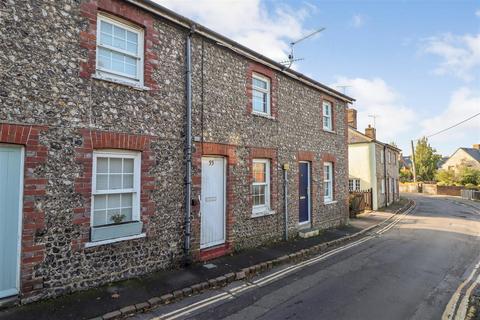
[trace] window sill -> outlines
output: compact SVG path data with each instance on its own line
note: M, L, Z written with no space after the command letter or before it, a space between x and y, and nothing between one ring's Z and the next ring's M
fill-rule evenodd
M276 120L276 118L270 115L266 114L253 111L250 113L254 116L260 117L272 120Z
M150 90L150 88L136 83L124 81L99 74L98 73L93 75L92 74L92 79L118 84L130 87L136 90L141 91L146 91Z
M266 209L267 210L256 212L252 212L252 214L251 218L255 218L260 217L272 215L276 213L274 210Z
M141 233L141 234L130 236L123 237L112 239L105 240L93 242L89 242L85 244L85 248L95 247L98 246L115 243L118 242L132 240L136 239L145 238L146 237L146 233Z
M325 201L324 204L327 205L335 204L338 202L335 200L328 200L330 201Z
M328 133L335 134L337 133L335 131L324 128L323 127L323 131Z

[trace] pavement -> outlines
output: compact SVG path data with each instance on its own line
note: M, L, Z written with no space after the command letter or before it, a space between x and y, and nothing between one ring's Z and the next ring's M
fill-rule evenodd
M253 266L282 257L290 255L301 250L328 243L335 240L351 236L361 231L374 226L392 217L394 213L408 202L405 200L393 205L383 212L369 212L362 214L351 220L348 226L324 231L318 236L305 239L294 239L287 242L283 241L266 246L235 253L235 254L208 261L214 268L206 268L204 264L195 264L185 269L161 271L142 277L114 283L109 285L56 298L0 311L0 320L15 319L21 320L89 319L106 314L124 307L145 302L153 297L159 297L193 285Z
M230 320L267 319L387 319L391 320L416 319L464 319L465 310L461 310L470 289L475 285L474 279L480 279L480 271L477 267L480 262L480 210L455 198L418 195L407 195L416 201L416 207L408 214L394 219L387 227L370 231L361 239L304 262L294 262L286 266L281 266L243 282L235 282L223 289L201 295L189 297L179 302L163 306L150 312L134 316L134 320L165 319L189 319L204 320L226 319Z

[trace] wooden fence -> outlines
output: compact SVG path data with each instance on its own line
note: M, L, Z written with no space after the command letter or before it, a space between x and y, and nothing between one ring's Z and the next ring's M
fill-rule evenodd
M350 216L353 217L357 214L364 211L365 210L372 210L373 198L373 194L372 189L367 189L369 190L355 191L351 191L350 194L350 206L349 208L350 212Z

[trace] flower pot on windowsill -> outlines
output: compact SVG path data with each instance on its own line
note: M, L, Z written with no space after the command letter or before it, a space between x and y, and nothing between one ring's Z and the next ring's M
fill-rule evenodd
M112 239L136 235L142 232L143 223L140 221L129 221L125 222L117 223L95 227L91 227L91 240L92 242Z

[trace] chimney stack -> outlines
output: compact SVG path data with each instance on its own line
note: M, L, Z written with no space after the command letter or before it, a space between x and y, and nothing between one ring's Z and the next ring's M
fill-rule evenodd
M473 144L473 148L479 150L480 150L480 144Z
M350 109L347 109L348 115L347 113L347 118L348 124L349 126L355 129L357 129L357 110L352 108L348 108Z
M370 126L372 125L368 125L368 128L365 129L365 135L372 139L376 139L376 129L372 127Z

